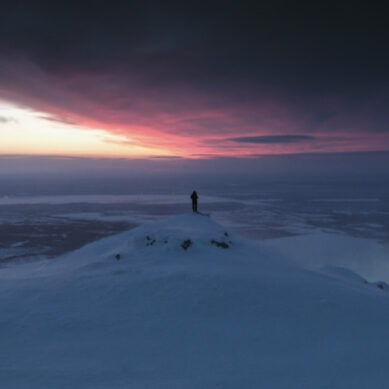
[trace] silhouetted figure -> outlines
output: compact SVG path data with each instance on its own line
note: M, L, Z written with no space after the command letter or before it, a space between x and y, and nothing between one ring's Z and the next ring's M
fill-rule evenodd
M198 196L196 192L197 191L193 191L193 193L191 195L192 205L192 209L194 213L198 213Z

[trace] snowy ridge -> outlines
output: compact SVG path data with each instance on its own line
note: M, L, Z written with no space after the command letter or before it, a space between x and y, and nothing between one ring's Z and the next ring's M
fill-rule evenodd
M235 251L250 242L231 233L208 217L194 214L170 217L161 221L149 222L128 231L89 244L78 250L58 258L47 265L45 269L49 273L54 270L63 271L103 262L108 263L115 262L111 259L120 260L120 264L127 261L146 261L152 259L159 261L179 261L183 257L204 256L208 251L216 253L222 250Z
M182 251L203 250L212 246L227 249L231 249L238 243L239 239L225 229L215 223L208 217L196 214L190 214L181 216L169 218L159 222L149 223L138 228L130 235L128 243L128 247L129 251L136 250L146 251L150 248L162 252L166 252L177 255L182 255Z
M231 262L239 266L238 258L242 265L247 260L252 260L254 251L257 255L262 250L256 244L231 232L215 222L209 217L197 214L187 214L185 215L169 217L160 221L147 223L135 228L90 244L74 252L58 258L34 272L34 276L44 276L64 273L85 268L88 271L100 269L103 273L108 267L113 269L139 267L144 271L148 271L151 264L161 266L169 265L174 266L194 266L198 268L205 266L204 272L212 271L214 264L224 261L226 266ZM265 249L259 257L266 258ZM256 262L260 259L256 254Z
M3 388L146 388L336 388L362 388L382 386L389 380L388 363L388 348L389 298L386 289L366 284L363 279L346 270L329 268L317 273L296 265L274 247L267 248L234 235L208 217L189 214L150 223L91 244L51 262L5 268L0 271L0 306L1 316L0 379Z

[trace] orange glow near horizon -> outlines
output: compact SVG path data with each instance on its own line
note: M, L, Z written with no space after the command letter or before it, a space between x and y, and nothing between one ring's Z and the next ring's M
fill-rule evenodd
M260 155L306 153L344 152L378 150L388 150L389 141L386 134L372 138L362 133L355 133L352 137L347 133L328 136L324 133L315 134L314 142L298 142L294 143L284 142L234 142L230 138L254 135L269 135L269 131L252 128L246 135L236 131L216 130L226 124L232 124L239 129L239 123L235 122L232 113L207 111L194 113L191 117L186 116L182 117L173 115L153 118L151 114L144 122L149 124L137 124L136 122L126 125L114 123L101 122L88 116L72 117L72 120L62 120L61 115L68 117L67 113L52 114L23 107L0 100L0 155L39 155L126 158L179 157L187 158L234 157L251 157ZM197 133L190 120L218 120L217 127L210 129L209 133ZM104 113L99 111L100 117Z
M168 155L168 151L160 148L143 146L137 141L121 135L116 135L102 129L88 128L72 124L62 123L58 121L52 116L48 114L14 106L8 103L0 102L0 118L4 118L0 124L0 154L47 155L62 155L77 156L130 158L135 157L161 156Z

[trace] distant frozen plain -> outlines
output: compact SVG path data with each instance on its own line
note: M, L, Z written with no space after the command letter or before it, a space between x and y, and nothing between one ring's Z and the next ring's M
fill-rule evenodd
M245 188L236 188L227 194L217 190L200 193L200 208L206 212L210 212L213 218L233 231L251 239L288 247L289 252L295 249L300 262L305 259L310 266L339 265L348 267L368 278L389 280L388 266L389 250L389 196L386 190L380 193L375 190L361 190L358 186L339 190L336 186L317 187L309 185L287 186L268 185L259 190L249 190ZM146 222L188 212L190 207L188 194L154 193L120 195L0 195L0 266L10 262L52 258L80 247L97 239L120 232ZM315 254L310 256L300 254L305 249ZM269 242L275 238L277 242Z

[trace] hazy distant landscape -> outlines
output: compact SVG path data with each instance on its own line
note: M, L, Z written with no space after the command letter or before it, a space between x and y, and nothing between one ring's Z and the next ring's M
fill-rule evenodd
M234 231L251 239L260 241L278 238L323 233L367 239L389 250L389 197L384 185L380 186L380 192L372 185L359 186L350 184L336 185L262 183L257 189L244 187L223 187L200 191L200 210L211 214L213 218ZM10 262L52 258L80 247L97 239L123 231L148 221L158 220L167 216L188 213L190 208L188 193L149 193L155 189L145 188L145 194L84 195L47 195L3 194L0 198L0 260L3 265ZM366 257L366 265L377 259ZM229 189L231 193L223 193L224 189Z

